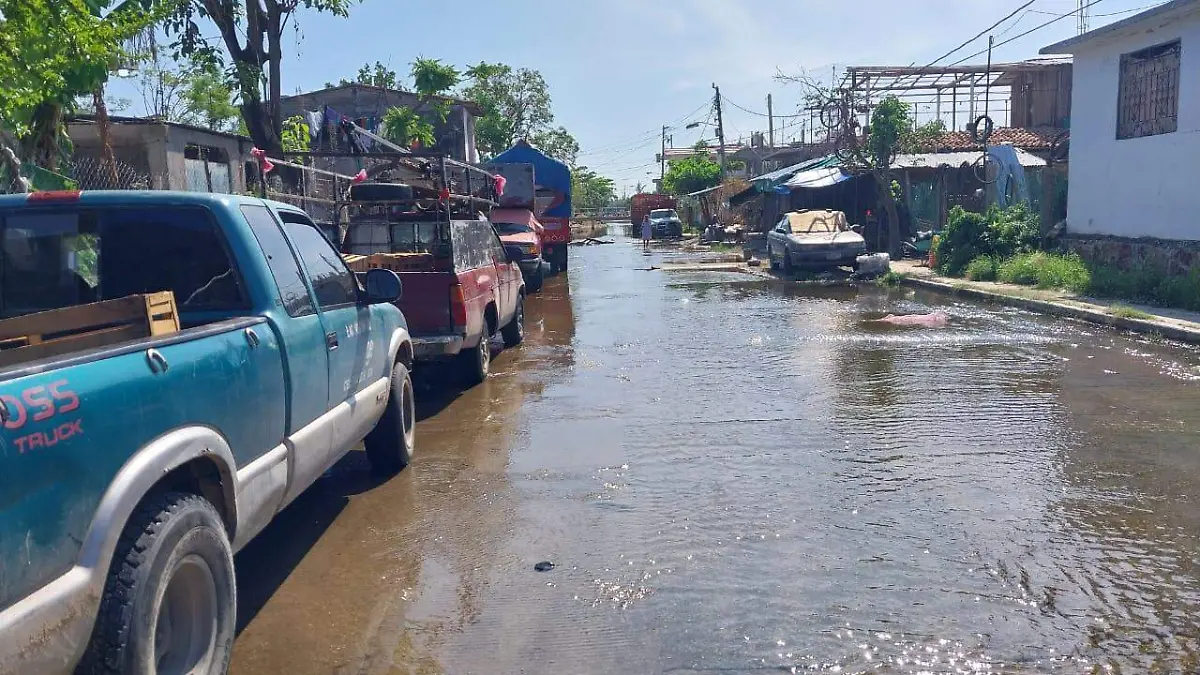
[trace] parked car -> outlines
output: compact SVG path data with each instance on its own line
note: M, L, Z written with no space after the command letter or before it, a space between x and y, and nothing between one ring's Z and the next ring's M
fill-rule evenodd
M650 211L649 214L652 230L652 236L655 238L674 238L682 236L682 223L678 214L674 208L668 209L655 209Z
M521 259L517 262L523 274L528 292L535 293L540 291L544 280L546 263L543 259L544 241L544 229L535 217L532 212L526 209L494 209L489 218L506 247L515 246L521 249Z
M361 285L306 214L292 206L241 196L164 192L74 192L0 196L0 254L6 274L0 292L0 327L10 339L0 347L7 366L0 366L0 546L0 672L48 675L72 673L225 673L234 639L236 602L233 555L361 439L374 468L393 473L408 463L414 449L413 396L409 373L414 351L403 316L393 305L402 288L395 273L373 269ZM49 334L66 322L115 303L83 304L148 294L167 297L178 322L149 337L126 338L121 326L61 338Z
M366 267L385 265L398 272L406 291L398 304L409 322L416 363L435 364L457 363L469 384L481 383L489 375L492 337L499 331L507 348L520 344L524 336L524 300L526 289L519 263L525 252L517 246L504 247L491 223L481 215L473 219L452 218L445 210L425 211L419 201L404 205L392 200L383 209L366 202L357 202L359 213L350 220L344 242L345 253L367 258Z
M768 258L773 269L781 268L789 272L794 269L823 269L856 264L856 258L866 252L865 239L849 226L844 212L827 210L806 210L786 213L767 237Z

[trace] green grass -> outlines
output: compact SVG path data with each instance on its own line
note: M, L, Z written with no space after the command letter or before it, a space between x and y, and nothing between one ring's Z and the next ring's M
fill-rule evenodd
M970 261L965 270L965 278L976 281L993 280L1005 283L1036 287L1040 289L1066 290L1079 295L1116 299L1125 302L1200 311L1200 268L1187 275L1169 275L1156 268L1144 265L1130 269L1121 269L1113 266L1087 263L1076 254L1058 254L1039 251L1021 254L1000 260L983 255ZM1129 318L1146 318L1126 313ZM1114 305L1114 309L1121 310L1123 305ZM1139 311L1125 307L1128 312Z
M877 278L875 283L879 286L882 287L892 288L900 286L903 280L908 277L907 273L900 273L890 270L888 272Z
M997 268L996 277L1000 282L1023 285L1032 285L1042 289L1063 289L1078 293L1085 293L1091 288L1092 274L1081 258L1076 254L1059 255L1039 251L1015 256L1000 263Z
M995 281L997 277L998 261L994 258L990 256L980 256L970 261L965 270L965 275L967 279L975 281Z
M1109 313L1116 317L1128 319L1151 320L1155 318L1152 314L1146 312L1123 304L1114 304L1109 307Z

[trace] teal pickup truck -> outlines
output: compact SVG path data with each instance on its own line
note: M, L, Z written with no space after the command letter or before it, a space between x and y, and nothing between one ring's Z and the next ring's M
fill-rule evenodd
M220 674L227 670L235 629L235 580L232 556L336 461L363 439L373 469L392 474L407 465L413 451L412 346L404 318L393 304L401 294L396 274L378 269L356 277L310 219L295 207L248 197L168 192L66 192L0 196L0 319L143 293L173 291L178 310L180 331L0 368L0 673Z

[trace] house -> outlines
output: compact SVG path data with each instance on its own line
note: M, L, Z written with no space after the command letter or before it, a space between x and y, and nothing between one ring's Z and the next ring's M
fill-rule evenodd
M247 191L246 167L253 144L248 137L160 119L112 116L109 125L110 146L117 161L115 173L103 163L99 129L93 117L78 117L67 121L67 133L74 147L72 175L82 189L144 189L239 193Z
M337 149L336 132L332 126L335 116L346 118L377 134L384 115L391 107L407 107L418 111L428 107L429 102L412 92L358 83L348 83L311 92L281 97L280 105L282 118L301 116L307 120L319 148L329 150ZM434 97L434 101L445 105L448 110L446 121L434 125L434 135L438 142L436 149L459 161L479 162L479 155L476 145L475 130L476 120L483 115L483 110L474 102L448 97ZM322 131L333 132L322 135Z
M1066 222L1067 245L1088 259L1125 266L1149 264L1171 273L1200 269L1200 217L1194 197L1200 178L1195 160L1200 154L1200 0L1172 0L1149 10L1042 49L1043 54L1072 54L1074 58L1068 203Z

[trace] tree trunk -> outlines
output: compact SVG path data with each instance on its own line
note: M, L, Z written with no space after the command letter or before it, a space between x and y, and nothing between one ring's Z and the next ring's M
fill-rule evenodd
M95 109L95 115L101 148L101 164L108 180L110 189L121 189L115 158L111 143L110 122L106 104L104 100L104 86L102 82L93 92L93 101Z
M900 226L897 206L890 187L891 180L886 172L875 170L874 174L879 200L883 207L888 221L888 238L887 251L890 257L894 260L899 258L901 253Z
M268 92L267 110L273 136L280 139L282 135L281 100L281 67L282 51L280 43L282 38L282 11L278 3L273 0L268 0L266 4L267 10L267 19L266 32L267 38Z

